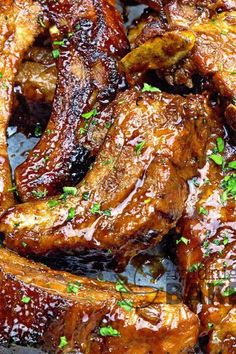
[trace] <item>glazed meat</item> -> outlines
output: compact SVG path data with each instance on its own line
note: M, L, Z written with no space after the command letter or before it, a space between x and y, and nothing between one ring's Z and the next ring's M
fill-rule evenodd
M195 95L184 98L176 95L142 92L131 90L119 95L112 105L113 109L112 116L115 122L110 130L95 162L91 170L77 188L66 189L69 193L46 200L22 204L10 209L1 220L0 230L6 234L5 242L7 246L18 251L22 254L45 254L50 251L63 250L80 250L85 249L110 250L120 264L124 263L139 250L156 243L173 227L181 216L188 193L186 181L196 174L197 167L203 162L205 155L205 144L215 125L217 113L209 107L207 96Z
M1 213L14 204L14 198L11 190L12 186L11 179L11 173L7 153L6 131L11 113L13 89L15 78L18 69L25 52L32 43L35 37L39 33L38 22L37 22L40 11L40 6L32 1L29 0L9 1L0 2L0 79L1 83L0 88L0 119L1 121L0 136L0 213Z
M68 0L63 2L63 5L58 2L47 0L44 4L46 14L55 25L52 37L54 48L52 53L57 59L58 78L52 114L47 127L39 143L30 153L26 161L17 168L15 176L19 194L22 200L35 199L33 190L39 189L44 196L55 194L64 185L70 182L70 170L79 150L81 136L86 135L93 117L113 99L115 95L121 80L121 75L118 68L117 59L121 58L127 51L128 45L120 15L115 8L113 2L103 0L94 2L88 1L81 3Z
M201 176L191 182L191 193L186 204L186 211L179 225L180 236L178 250L178 258L184 281L184 292L185 300L192 309L199 314L202 326L202 333L210 333L210 338L208 349L208 353L234 353L236 346L236 312L235 303L236 295L235 276L236 256L235 252L236 246L236 207L235 203L236 189L236 176L235 171L236 147L223 142L223 129L218 128L215 132L208 147L209 160L201 171Z
M0 342L6 345L10 341L23 344L40 345L51 353L97 353L129 353L146 354L151 353L183 353L193 348L197 341L198 329L198 318L182 304L167 303L167 294L152 288L137 287L126 285L120 281L116 284L96 281L76 276L63 272L50 271L47 267L29 261L9 251L2 248L0 254Z

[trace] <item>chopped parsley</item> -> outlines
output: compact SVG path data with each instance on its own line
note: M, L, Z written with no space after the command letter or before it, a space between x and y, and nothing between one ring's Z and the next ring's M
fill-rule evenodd
M3 73L1 71L0 73L0 79L4 78L3 77Z
M86 120L91 118L92 117L96 116L97 114L98 113L96 108L94 108L94 109L88 112L82 114L81 116L85 119L86 119Z
M129 291L126 287L124 283L124 281L123 281L120 279L119 279L116 284L116 291L126 293L130 292Z
M58 347L62 349L63 348L68 345L68 342L66 337L65 336L61 336L63 337L60 337L60 342L58 346Z
M69 221L73 219L75 215L75 208L73 207L69 209L67 219Z
M236 288L235 288L228 286L226 289L221 291L221 295L225 297L226 297L236 294Z
M78 282L73 282L75 283L68 283L66 291L69 293L79 294L78 293L79 291L82 286L82 284Z
M231 174L233 175L229 175L225 176L222 182L221 186L224 190L223 195L222 194L221 199L224 203L229 197L236 198L236 174Z
M42 134L42 127L40 125L36 125L34 132L34 134L36 137L40 137Z
M176 243L177 245L181 242L185 244L186 245L188 245L190 242L191 241L183 236L180 236L182 237L178 240L176 240Z
M89 200L89 192L84 192L82 195L82 199L86 201Z
M107 216L111 216L111 210L110 209L106 209L102 211L103 215Z
M224 161L223 157L221 155L217 154L211 154L209 157L218 165L223 165Z
M128 300L120 300L122 301L118 301L117 304L126 311L128 312L132 310L133 306L132 301Z
M100 210L101 206L99 203L94 203L91 209L90 210L91 213L95 215L96 214L100 214Z
M236 169L236 161L232 161L228 163L228 167L232 169Z
M188 272L194 272L200 270L203 266L203 265L200 261L199 263L195 263L191 266L189 267Z
M136 144L135 148L134 149L137 155L139 155L141 152L146 143L145 140L142 140L140 143Z
M142 92L160 92L162 91L158 88L150 85L146 83L144 83L144 85L142 89Z
M40 199L46 197L46 196L48 192L45 188L44 190L32 190L32 195L38 199Z
M58 49L56 49L52 51L52 55L54 59L55 59L59 58L60 54L60 50Z
M28 304L31 300L32 299L28 296L23 296L21 300L23 303Z
M57 206L59 203L59 201L57 200L49 200L48 203L49 208L53 208Z
M224 140L220 137L219 137L216 139L218 152L221 153L223 152L225 147Z
M206 215L207 217L208 213L208 210L203 207L200 207L199 210L199 214Z
M101 327L99 330L100 335L103 336L120 336L120 332L112 327L113 326L108 326L106 327Z
M71 195L75 196L77 193L77 188L75 187L63 187L63 192L69 195Z
M208 283L209 286L223 286L225 283L225 281L221 279L217 279L219 280L215 280Z

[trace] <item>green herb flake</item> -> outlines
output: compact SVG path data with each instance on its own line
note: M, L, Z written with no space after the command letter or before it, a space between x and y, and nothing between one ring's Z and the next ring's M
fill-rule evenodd
M103 336L113 336L115 337L120 336L120 332L112 327L113 326L108 326L106 327L101 327L99 330L100 335Z
M66 337L65 336L61 336L63 337L60 337L60 342L58 346L60 349L61 349L68 345L68 342Z
M223 152L225 147L224 140L220 137L219 137L216 139L218 152L221 153Z
M62 46L65 44L64 40L60 40L62 41L55 41L54 40L53 45Z
M225 281L221 279L217 280L215 280L208 283L208 286L223 286L225 283Z
M60 54L60 50L58 49L56 49L52 51L52 55L54 59L55 59L59 58Z
M199 210L199 214L201 214L207 216L208 214L208 210L203 207L200 207Z
M25 249L27 247L27 243L23 242L22 241L22 245Z
M80 130L79 131L81 135L85 134L87 131L88 130L82 127L78 129Z
M40 137L42 134L42 127L40 125L36 125L34 132L34 134L36 137Z
M21 300L23 303L28 304L31 300L32 299L28 296L23 296Z
M0 73L0 79L4 78L3 77L3 73L1 71Z
M134 149L137 155L139 155L144 147L146 143L143 139L140 143L136 144L135 148Z
M100 210L101 206L99 203L94 203L91 209L90 210L90 211L93 215L98 214L100 214Z
M32 190L32 195L38 199L40 199L46 197L46 196L48 192L45 188L44 190Z
M236 169L236 161L232 161L228 163L228 167L232 169Z
M79 291L82 286L82 284L78 282L73 282L75 283L68 283L66 291L69 293L78 294Z
M84 192L82 195L82 199L85 201L89 200L89 192Z
M212 160L218 165L223 165L224 161L223 157L221 155L215 154L213 154L209 156L211 160Z
M68 221L72 220L75 216L76 211L74 207L73 207L69 209L67 219Z
M188 245L190 242L191 241L183 236L180 236L182 237L178 240L176 240L176 243L177 245L182 242L183 243L186 245Z
M85 119L87 120L91 118L92 117L96 116L98 113L96 108L94 108L94 109L88 112L82 114L81 116Z
M209 322L207 325L208 328L211 329L214 327L214 324Z
M203 265L200 261L199 263L195 263L191 266L189 267L188 272L195 272L199 270L203 267Z
M77 188L75 187L66 186L64 187L63 188L63 192L69 195L71 195L76 196L77 192Z
M158 88L150 85L146 83L144 83L144 85L142 89L142 92L160 92L162 91Z
M122 300L117 302L118 306L119 306L124 309L124 310L128 312L132 310L133 306L132 301L128 300Z
M105 128L109 129L111 127L111 123L107 122L105 124Z
M228 297L232 295L236 294L236 288L235 288L228 286L226 289L221 291L221 295L225 297Z
M116 291L124 293L128 293L129 291L126 287L124 283L124 281L123 281L120 279L119 279L116 284Z
M51 208L51 209L57 206L58 204L59 206L59 201L57 200L49 200L48 203L49 208Z
M102 211L102 214L109 217L110 215L111 217L111 210L110 209L106 209Z

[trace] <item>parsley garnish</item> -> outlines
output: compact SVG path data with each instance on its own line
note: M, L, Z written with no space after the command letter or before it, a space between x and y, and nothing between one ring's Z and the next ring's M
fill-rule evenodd
M70 187L63 187L63 192L69 195L73 195L74 197L77 193L77 189L76 187L72 187L68 186Z
M69 293L71 293L78 294L80 287L81 289L82 284L78 282L74 282L76 283L68 283L66 291Z
M203 266L204 265L200 262L198 263L196 263L189 267L188 272L194 272L200 270Z
M108 327L104 327L100 328L99 332L101 336L120 336L120 332L112 327L113 326L106 326Z
M176 240L176 242L177 246L180 242L182 242L186 245L188 245L190 242L191 241L183 236L180 236L182 237L178 240Z
M228 167L232 169L236 169L236 161L232 161L228 163Z
M52 55L54 59L55 59L59 58L60 54L60 50L58 49L56 49L52 51Z
M34 132L34 134L36 137L40 137L42 134L42 127L40 125L36 125Z
M55 200L49 200L48 203L49 208L53 208L57 206L59 203L59 201Z
M224 162L224 160L222 156L217 154L213 154L209 156L211 160L212 159L217 165L222 165Z
M48 192L45 188L44 190L32 190L32 195L38 199L45 197L46 197L46 196Z
M200 207L199 210L199 214L202 214L207 216L208 214L208 210L203 207Z
M221 295L225 297L226 297L236 294L236 288L230 287L230 286L226 288L227 289L221 291Z
M125 285L124 286L124 281L123 281L120 279L119 279L116 284L116 291L120 292L127 293L129 292Z
M68 342L66 337L65 336L61 336L63 337L60 337L60 342L58 346L58 347L62 349L63 348L66 346L67 346Z
M130 311L131 311L133 307L132 302L133 301L127 300L121 300L123 301L118 301L117 303L120 307L129 312Z
M75 208L73 207L69 209L67 219L69 221L73 219L75 215Z
M98 203L94 203L91 209L90 210L91 213L95 215L96 214L100 214L100 209L101 205Z
M158 88L150 85L146 83L144 83L144 85L142 89L142 92L160 92L162 91Z
M23 303L28 304L31 300L31 298L27 296L23 296L21 300Z
M98 113L96 108L94 108L94 109L86 113L84 113L81 115L85 120L86 118L86 120L91 118L92 117L96 116L97 114Z
M224 142L224 140L220 137L219 137L216 139L217 143L217 148L219 153L222 153L223 152L225 147Z
M139 155L141 152L143 148L146 143L143 139L141 142L136 145L134 149L135 149L136 154Z
M84 192L82 195L82 199L86 201L89 200L89 192Z

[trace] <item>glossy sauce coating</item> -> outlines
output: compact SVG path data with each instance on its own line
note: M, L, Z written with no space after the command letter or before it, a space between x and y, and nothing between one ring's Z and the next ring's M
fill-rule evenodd
M117 59L124 55L128 49L128 44L120 15L114 6L113 2L105 1L87 1L82 3L71 1L56 2L49 0L44 2L45 12L52 24L56 24L56 30L51 37L54 44L54 55L58 58L57 62L58 76L57 85L51 118L41 140L31 152L25 162L16 169L16 182L19 194L22 200L37 199L37 194L48 195L53 195L70 181L70 171L72 163L80 144L80 140L87 132L92 121L81 115L92 111L96 108L94 116L114 98L121 79L121 75L118 68Z
M185 97L161 93L141 93L135 90L130 90L118 96L117 100L112 103L112 113L114 123L108 134L96 160L91 170L75 191L76 196L68 195L64 200L60 196L42 201L22 204L10 209L1 220L0 229L6 236L5 241L7 246L16 250L22 254L44 254L48 251L86 249L111 250L120 264L125 263L136 251L156 243L174 226L182 214L188 192L186 181L196 174L197 168L203 163L205 156L205 144L215 126L217 114L208 104L208 99L200 95Z
M180 267L184 281L184 294L186 303L200 316L203 333L209 332L210 338L208 349L209 353L234 353L236 342L235 322L236 318L235 297L236 293L235 282L235 276L236 256L235 252L236 242L236 216L235 199L230 194L225 201L226 187L225 189L226 178L230 178L231 183L235 183L235 172L226 165L235 160L236 154L236 146L229 145L226 139L226 147L220 154L225 160L225 170L210 159L201 171L201 176L191 182L191 192L186 204L186 211L179 224L180 237L184 237L184 242L180 241L178 248L178 256ZM208 145L208 151L209 157L216 148L216 139L224 136L224 130L220 127L215 131L215 135Z
M41 10L39 5L29 0L19 0L14 2L9 0L10 1L1 1L0 6L0 91L0 176L0 214L9 207L14 204L14 199L12 191L11 173L7 153L6 131L11 113L12 105L13 90L16 74L24 54L33 42L35 38L39 33L38 16Z
M88 354L107 353L126 353L149 354L166 353L175 354L187 352L193 348L197 341L198 329L198 318L188 310L186 306L181 303L166 304L167 295L152 288L136 287L124 285L125 292L120 292L116 284L103 282L80 277L73 276L67 273L52 271L46 267L29 261L9 251L1 248L0 256L0 342L6 344L10 341L20 344L40 345L50 353L84 353ZM114 330L118 331L116 336L101 336L101 328L109 326ZM60 348L61 337L66 338L66 344Z

